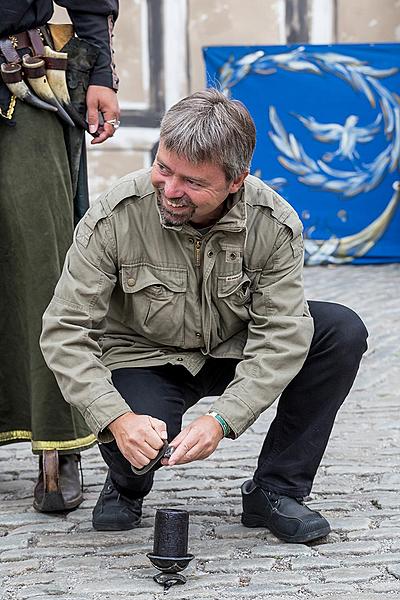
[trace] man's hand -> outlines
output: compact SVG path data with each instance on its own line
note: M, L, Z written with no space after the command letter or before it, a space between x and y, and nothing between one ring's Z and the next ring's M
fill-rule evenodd
M114 90L104 86L90 85L86 94L87 116L90 133L98 132L99 136L92 139L91 144L98 144L103 142L114 135L115 130L112 124L105 122L114 119L119 121L120 111L116 94ZM103 113L104 124L99 126L99 113Z
M152 459L156 457L164 442L167 438L167 430L166 423L160 420L147 415L139 415L130 412L122 415L109 424L108 427L113 435L120 450L127 460L134 466L139 469L147 465Z
M205 415L197 418L180 432L176 438L170 442L170 446L174 447L175 450L170 459L162 459L162 464L166 466L172 466L176 464L182 464L206 458L214 452L223 437L223 432L221 426L215 418L209 415Z

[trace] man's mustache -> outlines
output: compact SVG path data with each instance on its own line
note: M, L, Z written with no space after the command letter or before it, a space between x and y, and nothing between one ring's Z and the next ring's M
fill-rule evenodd
M165 196L164 191L163 189L158 188L158 190L159 196L178 207L185 207L196 208L196 205L192 202L190 198L186 196L179 197L179 198L172 197L170 198Z

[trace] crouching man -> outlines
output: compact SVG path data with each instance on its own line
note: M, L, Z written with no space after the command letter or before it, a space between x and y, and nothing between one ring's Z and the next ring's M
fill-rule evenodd
M145 474L135 475L130 466L144 470L157 457L167 438L176 451L161 463L168 466L204 459L213 453L224 436L235 440L280 396L277 415L267 433L253 478L242 485L243 510L242 523L248 527L266 527L286 542L305 542L325 536L331 529L326 519L301 502L309 494L338 410L352 386L366 342L367 332L357 314L338 304L305 301L302 276L303 246L301 223L293 209L262 181L248 174L255 143L255 126L245 106L211 89L182 99L165 114L161 126L159 150L152 168L127 175L94 203L78 226L61 277L44 318L41 347L67 401L78 408L101 443L101 453L110 470L93 513L93 527L98 530L124 530L136 527L140 522L143 498L150 492L158 462ZM207 412L181 430L182 415L203 396L218 396Z

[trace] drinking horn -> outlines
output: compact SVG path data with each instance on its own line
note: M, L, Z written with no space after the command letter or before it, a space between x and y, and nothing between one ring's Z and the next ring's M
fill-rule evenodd
M72 104L67 85L66 73L68 58L67 52L59 52L54 50L48 46L44 46L44 58L46 67L47 79L50 87L59 102L74 122L77 125L88 131L88 124L75 108Z
M22 77L21 65L14 63L9 64L5 63L1 63L1 73L2 79L9 90L14 96L27 103L38 108L54 112L58 111L56 107L42 100L33 94L28 87Z
M56 107L59 117L70 126L75 127L74 123L55 96L48 82L46 72L44 59L37 57L32 57L27 54L23 56L23 64L25 75L30 85L36 94L43 100Z

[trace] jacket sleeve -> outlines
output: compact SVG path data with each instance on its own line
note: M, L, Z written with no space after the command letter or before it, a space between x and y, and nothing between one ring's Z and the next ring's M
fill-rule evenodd
M77 36L97 46L100 50L95 67L92 72L90 80L90 84L99 85L111 88L117 91L118 87L118 79L115 68L114 59L114 53L112 41L114 24L118 16L119 6L119 0L88 0L84 2L80 0L54 0L57 4L67 9L75 30Z
M94 224L91 220L95 208L95 204L88 212L75 231L73 243L67 254L62 274L52 299L43 316L43 328L40 343L46 362L54 374L65 399L79 410L90 428L101 442L111 441L113 437L107 428L108 424L119 416L131 410L112 384L111 373L100 361L101 351L99 340L105 329L105 318L108 311L111 295L116 283L115 241L110 225L105 218Z
M247 429L265 409L271 405L300 370L306 358L313 335L313 324L304 295L302 272L303 268L303 240L301 234L292 239L292 232L286 227L279 236L272 252L263 269L257 286L252 295L247 340L244 349L243 359L236 367L235 377L220 397L214 402L212 409L220 414L231 427L233 437L237 437Z

